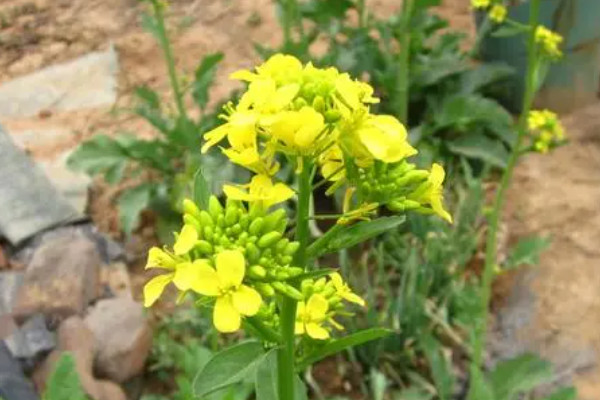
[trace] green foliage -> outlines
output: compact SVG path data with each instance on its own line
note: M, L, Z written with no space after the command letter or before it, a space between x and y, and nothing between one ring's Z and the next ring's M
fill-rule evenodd
M261 361L257 369L255 376L255 395L258 400L280 400L277 389L277 376L278 372L277 359L277 353L275 349L269 351ZM295 399L300 400L307 400L307 391L305 386L301 379L296 375L295 384Z
M549 247L552 241L547 237L531 236L533 237L527 237L520 240L513 246L505 262L501 267L506 270L516 268L523 265L533 266L538 264L541 253Z
M45 393L43 395L43 400L89 400L82 387L77 373L75 367L75 361L73 357L70 353L63 353L56 363L54 370L47 381Z

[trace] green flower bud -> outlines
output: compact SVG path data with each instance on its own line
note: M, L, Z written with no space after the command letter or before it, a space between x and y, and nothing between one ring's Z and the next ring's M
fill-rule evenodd
M257 282L254 286L259 292L259 293L265 297L271 297L275 295L275 291L273 287L268 283ZM274 310L268 310L267 313L272 315L273 311Z
M195 248L199 251L204 254L212 254L214 251L213 246L208 242L204 240L200 240L195 244Z
M327 285L323 290L321 293L324 297L328 298L332 296L336 291L335 287L331 286L332 285Z
M284 253L285 255L292 256L295 254L298 249L300 245L300 243L298 242L290 242L286 247Z
M275 230L281 220L285 218L286 214L285 210L281 208L271 213L267 216L264 219L263 231L268 232Z
M248 229L250 222L250 217L247 215L249 214L242 214L239 220L239 223L242 228L242 230L244 230Z
M224 214L219 214L216 221L217 226L223 228L225 227L225 218Z
M286 255L281 257L281 262L283 265L287 265L291 263L294 257Z
M238 210L234 208L230 207L229 206L226 210L225 217L225 223L227 226L231 226L237 223L238 219Z
M326 106L325 101L323 97L319 95L317 95L314 99L312 103L312 107L318 112L321 113L325 111Z
M192 201L188 199L184 199L183 202L183 208L185 213L191 215L197 219L199 219L200 214L200 210L193 201Z
M246 248L246 255L247 259L251 262L257 262L260 256L260 252L258 248L255 244L251 243L248 243L245 248Z
M275 250L278 252L283 252L286 248L289 242L289 241L287 238L283 238L277 242L275 246Z
M304 300L302 293L293 287L287 284L280 282L272 282L271 284L275 290L289 297L298 301L300 301Z
M310 279L306 279L308 280L303 280L301 283L301 290L306 299L308 298L312 295L314 286L314 281Z
M207 226L214 226L214 222L212 218L208 212L203 210L200 213L199 220L202 226L206 227Z
M254 265L249 268L248 273L251 277L258 279L262 279L266 277L267 276L267 272L265 268L259 265Z
M223 207L219 201L215 196L211 196L209 200L208 210L211 216L215 219L217 219L219 215L222 215L223 211Z
M270 246L274 244L280 239L281 239L282 235L281 233L274 231L275 232L270 232L262 236L258 241L258 246L262 248L270 247Z
M203 237L207 239L208 240L212 240L214 235L214 230L212 226L204 226L203 233Z
M259 264L264 266L267 267L271 266L272 264L272 263L268 258L264 257L260 257L259 262Z
M301 97L297 97L294 101L294 107L297 111L298 110L302 108L308 104L305 99Z
M229 247L231 245L231 241L225 236L221 236L219 239L219 244L224 247Z
M201 232L202 230L201 223L191 214L184 214L183 219L185 225L189 225L193 226L196 230L196 231Z
M231 229L232 234L239 235L242 233L246 233L247 232L242 232L242 228L240 224L236 224L232 226Z
M249 233L253 235L259 235L261 234L264 223L264 219L261 217L256 217L251 223L248 229Z
M334 123L338 121L341 117L341 113L337 110L333 109L330 109L326 111L324 116L327 123Z
M289 274L292 278L293 277L303 274L301 273L304 273L304 269L303 269L299 267L288 267Z

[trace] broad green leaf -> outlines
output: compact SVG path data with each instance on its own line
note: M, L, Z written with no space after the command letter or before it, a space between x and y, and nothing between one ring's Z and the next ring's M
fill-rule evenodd
M556 391L550 395L545 397L540 400L576 400L577 398L577 390L573 387L568 387L564 388L561 388Z
M150 205L155 185L147 183L124 191L119 197L117 201L121 226L122 230L128 235L138 226L140 213Z
M490 373L489 381L495 395L495 400L516 400L519 393L526 393L538 386L549 381L553 378L553 371L550 363L541 359L536 355L530 354L526 354L509 360L498 363L494 370Z
M454 378L451 366L447 359L444 356L440 343L429 334L426 334L418 338L419 343L429 363L432 375L438 395L441 400L446 400L451 399L454 389Z
M54 370L50 376L46 384L46 389L44 395L44 400L89 400L81 385L75 366L75 361L71 353L63 353L54 366Z
M504 24L490 34L492 37L501 38L513 36L523 33L528 32L529 27L525 25L514 25Z
M158 94L147 86L143 86L136 88L135 93L140 102L134 108L134 112L145 120L165 135L169 134L173 127L173 122L168 117L164 116L161 110L160 101Z
M171 139L178 144L185 147L189 149L194 149L199 148L200 144L200 134L197 128L192 121L185 117L185 116L180 115L176 121L175 126L169 134Z
M471 366L470 384L469 389L467 396L467 400L502 400L495 397L494 393L491 386L485 378L482 373L477 366Z
M208 205L209 199L211 195L210 186L205 177L203 173L202 167L199 167L194 176L194 181L193 192L194 202L199 205L201 209L208 210Z
M524 238L519 240L516 245L512 248L504 265L503 266L504 269L510 269L518 267L522 265L528 265L533 266L538 264L541 253L550 246L551 242L550 238L537 236Z
M343 249L348 248L373 238L387 231L396 227L405 222L405 216L395 216L393 217L384 217L369 221L364 221L348 226L336 225L328 231L320 238L310 245L307 251L309 258L316 258L324 254L338 251Z
M258 365L264 357L264 351L262 346L259 342L253 341L248 341L230 347L216 354L197 375L194 381L194 392L196 396L201 397L228 386L241 381L254 374Z
M128 160L127 152L123 148L116 140L105 135L96 135L89 140L83 143L68 157L67 162L68 167L77 171L82 171L90 175L95 175L109 170L115 168L122 168Z
M491 63L487 64L483 64L463 73L461 76L460 89L461 92L467 94L474 94L487 86L497 82L505 80L514 75L514 69L505 63Z
M438 129L446 129L452 127L461 131L469 131L474 127L479 127L483 124L486 126L511 126L513 121L512 116L500 104L493 100L477 95L458 94L445 99L440 108L434 115L436 127Z
M496 167L505 168L509 157L508 151L499 140L493 140L482 134L477 132L463 135L452 141L447 141L447 147L451 152L465 156L469 158L476 158L488 163Z
M135 95L145 103L149 107L153 109L160 109L160 98L157 93L153 90L146 86L140 86L135 89Z
M358 346L371 341L385 337L393 333L391 330L382 328L372 328L354 333L339 339L332 340L318 347L303 358L299 365L299 369L303 369L329 356L337 353L347 348Z
M257 400L279 400L278 389L278 377L277 350L272 348L262 360L258 366L256 371L255 382L255 391ZM305 385L300 378L296 374L295 381L295 400L307 400L307 393Z
M218 63L223 59L223 54L219 52L216 53L208 54L202 60L195 72L195 82L193 83L192 94L194 100L201 109L205 108L209 99L209 94L208 92L213 82Z

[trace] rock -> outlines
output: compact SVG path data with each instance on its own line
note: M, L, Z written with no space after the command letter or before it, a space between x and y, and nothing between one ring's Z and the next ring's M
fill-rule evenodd
M23 283L24 277L24 272L2 272L0 275L0 315L8 315L12 313L18 292Z
M49 331L46 322L44 315L38 314L28 319L18 330L4 340L13 357L22 360L27 368L31 367L44 355L51 351L56 345L56 341L55 334Z
M14 333L18 328L12 316L8 315L0 315L0 340L2 340L8 337Z
M13 313L17 321L23 320L33 314L41 312L54 318L63 319L76 314L82 314L89 303L97 297L100 259L96 246L89 239L82 237L58 237L45 243L36 250L25 273L24 282L19 292Z
M145 317L142 305L126 297L117 297L117 298L101 300L92 308L85 321L94 334L98 343L98 351L96 359L96 368L100 375L105 376L116 382L123 382L141 373L152 346L152 334Z
M130 276L126 265L122 262L116 262L109 265L103 266L100 271L100 283L101 287L99 293L101 293L107 297L127 297L133 300Z
M0 397L4 400L39 400L32 384L24 375L17 360L13 358L8 349L3 342L0 341Z
M67 63L48 67L33 73L0 85L0 118L33 116L43 110L56 111L64 111L84 109L112 105L116 100L118 61L117 54L112 45L107 51L91 53Z

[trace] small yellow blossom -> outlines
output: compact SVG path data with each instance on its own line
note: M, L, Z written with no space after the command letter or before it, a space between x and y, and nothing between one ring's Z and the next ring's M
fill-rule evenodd
M339 273L333 273L329 275L329 276L336 290L337 295L338 295L343 299L350 302L357 304L364 307L366 304L364 300L359 296L353 292L350 288L343 280L343 279Z
M286 185L282 183L273 184L270 177L265 175L255 175L249 184L245 185L224 185L223 190L227 197L233 200L239 200L249 202L257 202L267 209L272 205L286 201L294 195L294 191Z
M563 37L559 34L550 30L545 27L540 25L537 28L535 32L535 41L540 44L543 50L550 58L555 59L562 57L562 51L560 50L560 46L563 41Z
M452 223L452 216L443 208L443 182L445 178L445 172L442 166L436 163L433 163L428 179L424 186L425 190L423 191L417 189L418 195L409 196L411 200L414 200L422 204L429 204L432 210L435 214Z
M301 335L305 333L313 339L324 340L330 337L329 331L323 327L323 323L328 319L327 314L329 307L327 299L323 296L319 294L313 294L306 303L302 301L298 303L295 327L295 332L297 335Z
M535 150L541 153L547 153L551 148L565 139L564 129L556 114L548 110L531 110L528 116L528 126L533 138L533 146Z
M476 9L484 9L490 6L490 0L471 0L471 6Z
M266 118L261 121L261 124L271 136L283 144L284 151L298 155L305 155L313 153L318 149L318 140L324 136L325 124L324 117L312 108L306 106L297 111L285 111Z
M209 149L227 137L230 142L239 143L241 142L246 144L256 141L256 126L260 115L252 111L235 111L231 110L232 113L226 118L228 122L204 134L205 142L201 149L202 153L206 153Z
M239 70L230 75L230 78L233 79L251 82L261 79L271 79L280 84L284 84L297 81L301 75L303 67L301 62L296 58L290 55L279 54L275 54L264 63L256 68L256 73L248 70Z
M494 22L499 24L503 22L506 18L507 14L507 9L504 5L500 4L497 4L493 6L489 12L489 18Z
M395 117L388 115L377 115L375 116L369 116L363 124L358 128L357 133L359 139L369 152L374 158L389 163L393 163L418 153L407 141L407 131L403 124L398 121Z

